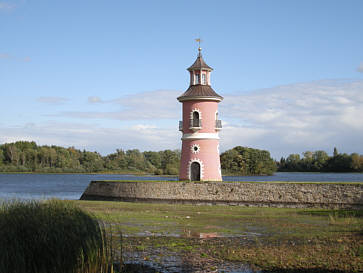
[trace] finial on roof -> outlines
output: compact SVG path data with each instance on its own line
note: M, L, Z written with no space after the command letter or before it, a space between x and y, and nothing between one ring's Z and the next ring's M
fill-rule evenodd
M203 59L201 52L202 49L200 45L202 41L200 38L195 39L195 40L199 45L198 50L198 54L197 58L193 64L194 65L190 66L187 70L189 71L198 70L204 69L202 70L211 71L213 70L213 69L207 65Z
M196 42L198 42L198 53L199 51L198 56L201 56L201 51L202 49L200 45L202 41L200 38L195 39Z

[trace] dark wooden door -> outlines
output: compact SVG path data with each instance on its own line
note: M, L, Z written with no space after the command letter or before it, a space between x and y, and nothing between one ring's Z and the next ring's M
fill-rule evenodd
M191 165L191 180L194 181L200 181L200 164L197 162L193 162Z

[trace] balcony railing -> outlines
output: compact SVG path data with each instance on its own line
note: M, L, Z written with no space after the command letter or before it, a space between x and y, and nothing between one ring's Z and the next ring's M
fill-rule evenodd
M221 130L222 128L222 121L220 120L216 120L215 129L217 130Z
M183 131L183 121L179 121L179 131Z
M193 131L200 130L202 126L202 123L200 119L190 119L190 125L189 129L192 129Z

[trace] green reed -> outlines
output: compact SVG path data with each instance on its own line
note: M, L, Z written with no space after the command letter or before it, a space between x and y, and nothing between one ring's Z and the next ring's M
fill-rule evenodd
M119 258L122 266L121 255L117 255L115 246L121 242L116 243L112 233L109 233L105 225L101 224L91 215L70 202L55 200L48 201L14 201L2 203L0 207L0 272L14 273L114 273L114 259Z

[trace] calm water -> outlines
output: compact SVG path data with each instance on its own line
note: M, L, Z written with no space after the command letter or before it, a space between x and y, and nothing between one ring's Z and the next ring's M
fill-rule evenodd
M79 199L91 180L176 180L176 177L163 177L153 176L143 177L130 175L94 174L5 174L0 174L0 199L11 199L15 198L24 199L45 199L49 198L70 199ZM328 182L363 182L363 173L277 173L272 176L245 176L237 177L227 176L223 177L224 181L253 181L262 182L271 181Z

